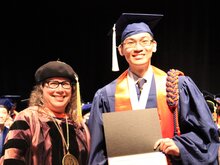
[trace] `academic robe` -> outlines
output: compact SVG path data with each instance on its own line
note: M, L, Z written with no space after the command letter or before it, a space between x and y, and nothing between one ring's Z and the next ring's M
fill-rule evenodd
M64 154L62 138L56 126L50 116L44 113L38 111L38 107L29 107L26 109L21 111L16 117L6 137L4 146L3 155L0 160L0 164L9 165L57 165L61 165ZM78 161L80 165L87 165L88 155L89 151L88 150L87 136L86 131L84 127L79 126L71 120L68 120L69 134L69 151ZM66 120L57 118L59 122L58 123L62 128L65 139L67 143L67 131Z
M179 120L179 124L181 135L179 136L177 135L173 136L173 139L180 150L180 157L176 157L170 156L171 161L173 165L217 165L218 161L219 137L216 125L212 119L212 116L202 94L191 78L186 76L179 76L179 104L178 108ZM115 92L117 79L107 85L97 91L93 99L90 115L88 123L89 128L91 136L91 144L89 161L88 165L107 165L107 156L105 143L103 126L102 113L115 112ZM157 106L156 93L156 89L155 80L153 76L149 97L147 103L146 108L153 108Z

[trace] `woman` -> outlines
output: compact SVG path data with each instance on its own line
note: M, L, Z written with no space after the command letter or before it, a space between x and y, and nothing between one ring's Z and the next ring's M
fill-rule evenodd
M36 71L35 76L36 84L30 96L29 103L29 107L22 111L17 115L5 141L4 150L4 155L0 160L5 164L10 164L57 165L63 164L82 165L87 164L87 158L89 151L89 142L90 136L87 128L82 119L81 113L78 77L70 65L60 61L52 61L43 65Z

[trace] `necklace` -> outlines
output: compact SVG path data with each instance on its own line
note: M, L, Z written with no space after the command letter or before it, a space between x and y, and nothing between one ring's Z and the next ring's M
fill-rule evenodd
M60 134L62 138L63 146L64 144L66 148L66 152L64 149L64 155L62 161L62 165L79 165L78 161L75 156L69 153L69 129L67 117L66 115L66 125L67 137L67 141L65 140L61 126L59 125L55 119L51 116L52 119Z

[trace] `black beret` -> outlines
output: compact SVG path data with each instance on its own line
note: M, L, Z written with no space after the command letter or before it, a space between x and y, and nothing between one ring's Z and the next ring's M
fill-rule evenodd
M70 79L71 82L76 82L76 80L77 76L72 67L64 62L60 61L51 61L47 63L38 68L36 72L35 73L35 79L36 83L39 83L49 78L56 77L64 77Z

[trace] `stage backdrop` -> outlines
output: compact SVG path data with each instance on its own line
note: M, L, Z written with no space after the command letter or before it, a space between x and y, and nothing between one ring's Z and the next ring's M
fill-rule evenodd
M75 1L21 1L16 0L8 2L2 1L0 5L4 9L0 11L1 16L0 59L1 63L0 68L0 95L11 94L21 95L21 99L27 99L34 84L34 74L36 69L41 65L51 60L55 60L59 59L71 65L79 75L80 84L82 99L85 102L91 102L96 90L116 78L127 66L122 57L118 56L120 72L111 72L111 36L107 35L115 22L123 12L147 13L155 13L164 14L163 18L154 30L155 38L158 43L158 50L153 56L152 64L166 71L170 69L179 69L192 78L201 90L205 90L215 94L220 93L219 84L219 54L220 50L219 41L220 35L218 19L220 15L218 9L217 0L207 1L203 0L199 1L189 0L179 2L173 0L169 1L159 0L150 1L146 0L113 0L109 1L87 0L83 0L76 3Z

